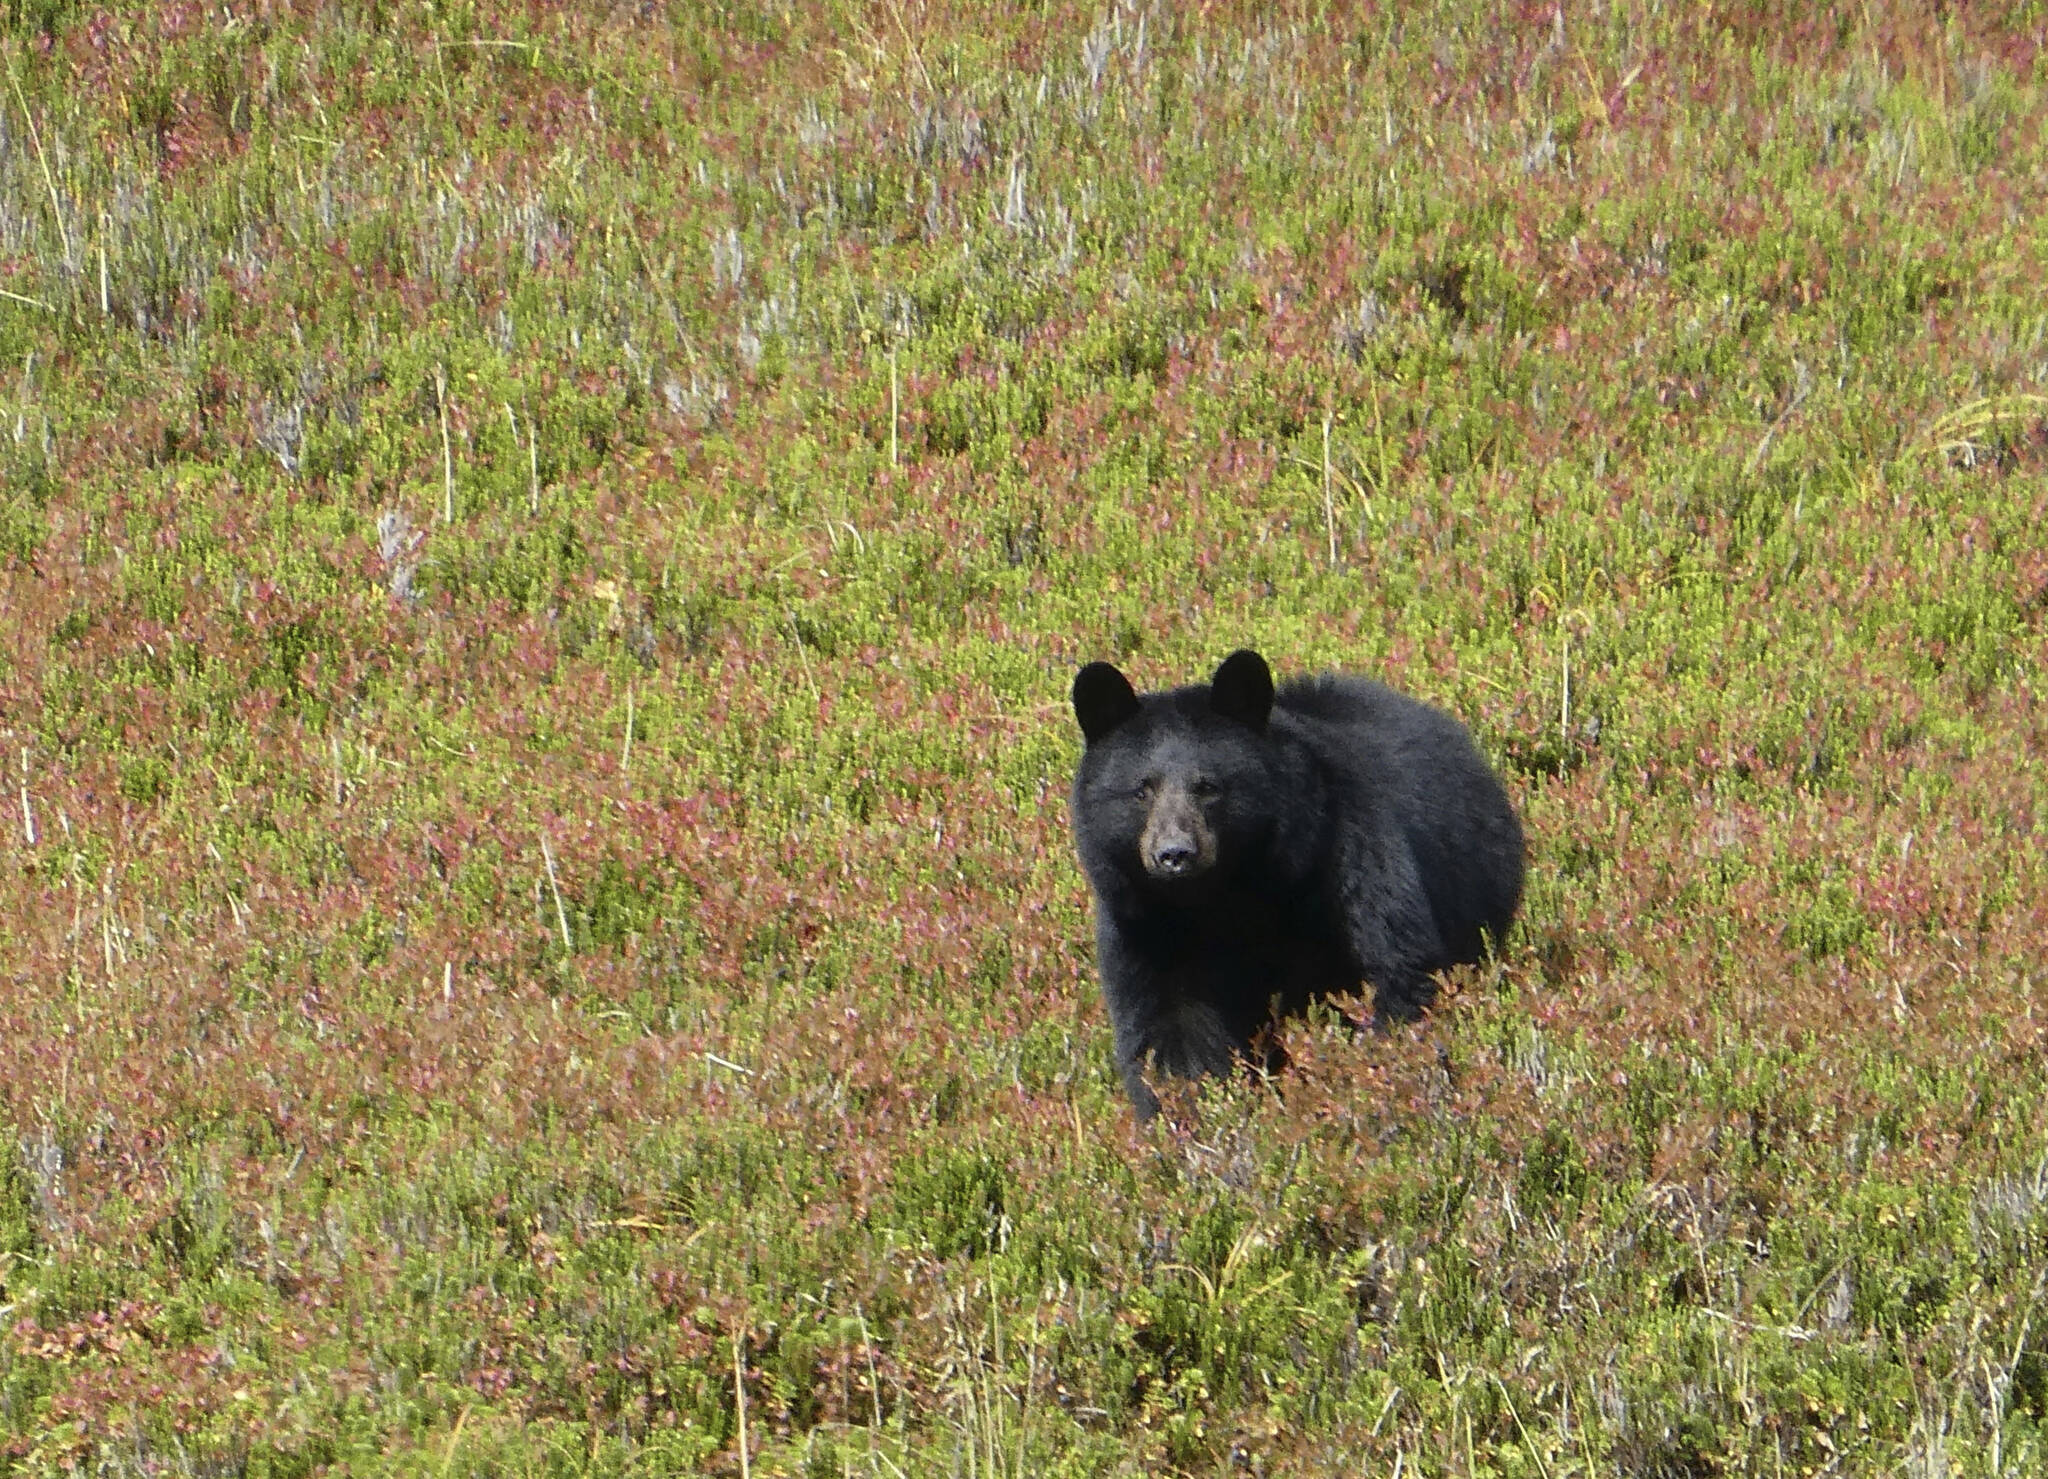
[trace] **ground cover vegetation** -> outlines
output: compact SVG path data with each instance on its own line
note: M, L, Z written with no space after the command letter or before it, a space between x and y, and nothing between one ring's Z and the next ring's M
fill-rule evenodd
M2048 1131L2043 1131L2041 678L2048 236L2040 5L1778 4L1008 5L7 4L0 190L0 1448L26 1474L2004 1474L2048 1463ZM1292 1030L1286 1092L1220 1085L1180 1125L1138 1129L1114 1074L1063 796L1079 746L1065 692L1080 661L1110 657L1144 686L1182 680L1235 646L1379 676L1468 719L1528 819L1525 921L1498 961L1461 971L1425 1025L1359 1044L1328 1019Z

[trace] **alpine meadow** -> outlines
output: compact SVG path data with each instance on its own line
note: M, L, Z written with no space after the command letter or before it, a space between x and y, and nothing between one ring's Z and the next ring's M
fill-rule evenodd
M0 1467L29 1476L1413 1476L1417 1479L2038 1474L2048 1468L2048 641L2048 3L1424 0L1406 5L1070 0L0 2ZM1119 1081L1067 796L1082 747L1067 690L1096 659L1157 690L1247 646L1289 675L1356 672L1455 715L1502 778L1527 831L1527 890L1501 951L1450 973L1423 1019L1359 1037L1327 1006L1285 1028L1286 1072L1212 1080L1142 1127Z

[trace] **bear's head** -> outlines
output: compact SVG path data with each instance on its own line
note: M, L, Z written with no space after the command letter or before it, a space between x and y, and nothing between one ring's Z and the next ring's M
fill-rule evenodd
M1077 673L1071 699L1087 745L1075 789L1075 817L1084 863L1106 865L1130 876L1134 868L1155 889L1180 892L1235 861L1261 838L1272 811L1266 793L1272 782L1264 741L1275 696L1272 675L1262 656L1242 649L1221 663L1210 684L1139 696L1119 669L1105 662L1090 663Z

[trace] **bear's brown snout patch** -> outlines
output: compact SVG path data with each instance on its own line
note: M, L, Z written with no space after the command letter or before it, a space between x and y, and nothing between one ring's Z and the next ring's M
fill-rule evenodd
M1159 880L1176 881L1199 877L1216 862L1216 837L1188 784L1167 781L1154 792L1139 843L1143 864L1148 874Z

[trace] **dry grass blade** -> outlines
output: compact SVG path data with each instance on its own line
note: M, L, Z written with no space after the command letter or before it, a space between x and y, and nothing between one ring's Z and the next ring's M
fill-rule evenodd
M1914 442L1914 449L1920 453L1941 456L1974 450L1978 435L1994 429L2040 423L2048 418L2048 395L2029 392L2018 392L1977 398L1946 412L1929 425Z

